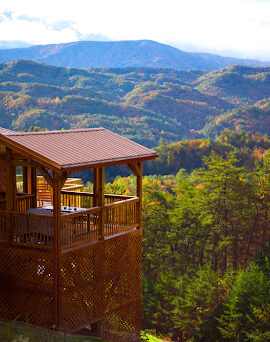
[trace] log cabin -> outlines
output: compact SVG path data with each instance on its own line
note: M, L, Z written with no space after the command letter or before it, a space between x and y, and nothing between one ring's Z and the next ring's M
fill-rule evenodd
M142 161L157 158L156 152L102 128L20 133L0 129L0 318L11 320L27 321L38 326L70 333L76 333L86 329L95 329L98 336L109 341L137 341L139 335L141 320L142 242ZM105 168L126 163L137 178L137 196L119 196L105 193ZM93 193L65 191L62 188L71 172L91 169L93 173ZM37 173L42 175L52 189L53 197L52 203L40 206L37 200ZM16 174L18 169L22 170L20 192L16 184Z

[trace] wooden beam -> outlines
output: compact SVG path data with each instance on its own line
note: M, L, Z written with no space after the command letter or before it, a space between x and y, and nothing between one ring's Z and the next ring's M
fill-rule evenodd
M101 207L99 225L99 229L101 237L101 241L105 239L105 199L104 193L105 183L105 168L99 168L98 171L98 206Z
M59 310L60 304L59 306L60 297L59 299L60 293L60 265L61 241L61 186L62 180L60 176L54 172L53 177L53 218L54 230L53 239L54 237L53 244L53 254L54 258L53 271L53 277L54 297L54 301L53 305L54 307L53 311L54 317L54 325L57 330L59 326Z
M129 168L130 168L135 175L138 176L140 175L140 170L139 163L141 162L135 162L137 161L128 163Z
M66 181L69 175L69 172L64 172L62 175L61 186L61 190L63 188Z
M53 187L53 179L52 177L44 167L40 166L38 166L38 168L39 172L40 172L51 187Z

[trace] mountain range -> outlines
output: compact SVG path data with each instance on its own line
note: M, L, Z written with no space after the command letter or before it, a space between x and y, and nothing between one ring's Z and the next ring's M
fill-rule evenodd
M215 137L225 128L255 132L270 133L270 68L258 67L232 66L209 72L200 70L178 71L170 69L144 68L96 68L82 69L59 67L28 61L18 60L10 63L0 63L0 126L14 130L61 129L91 127L101 126L134 140L149 147L157 146L162 137L170 143L185 138L193 139L205 136Z
M19 59L25 59L57 66L80 68L99 67L115 67L119 68L126 67L143 67L168 68L178 70L187 70L191 69L208 70L208 71L223 68L235 64L247 66L270 66L270 62L263 62L255 60L232 58L212 54L184 52L174 47L149 40L138 40L136 41L107 41L103 42L97 41L80 41L62 44L38 45L29 47L9 49L0 49L0 62L7 63Z

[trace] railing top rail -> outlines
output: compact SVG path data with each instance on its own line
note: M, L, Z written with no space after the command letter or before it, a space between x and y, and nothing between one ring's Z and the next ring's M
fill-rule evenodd
M40 218L44 219L53 220L53 215L47 214L49 215L43 214L39 214L23 212L24 213L16 211L11 211L10 213L15 216L20 216L31 217ZM0 211L0 213L6 213L6 211Z
M129 199L133 199L138 197L135 196L119 195L114 194L105 194L105 198L116 198Z
M61 190L61 194L67 194L81 196L91 196L92 198L93 194L94 193L84 192L79 192L67 190Z
M137 197L131 197L133 198L129 198L129 199L116 202L108 204L105 204L105 208L109 208L116 207L131 203L135 203L139 202L139 198Z
M20 194L22 195L17 195L16 197L17 201L18 199L22 199L34 197L34 195L32 194Z
M72 218L79 217L85 215L96 213L101 211L101 207L93 207L91 208L86 210L75 212L77 213L66 213L63 215L61 217L62 220L67 220Z
M81 196L93 196L93 193L87 192L78 192L67 190L63 190L62 189L61 194L67 194ZM111 198L128 199L133 199L137 197L135 196L119 195L113 194L104 194L105 198Z

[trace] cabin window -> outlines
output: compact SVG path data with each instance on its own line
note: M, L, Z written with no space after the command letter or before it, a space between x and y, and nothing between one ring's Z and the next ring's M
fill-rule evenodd
M16 166L16 182L17 192L22 193L23 193L24 188L23 183L23 167L21 166Z

